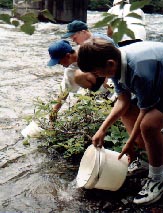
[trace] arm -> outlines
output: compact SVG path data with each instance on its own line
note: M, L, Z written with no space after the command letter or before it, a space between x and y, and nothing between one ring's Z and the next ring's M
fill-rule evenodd
M111 26L112 25L108 25L107 32L107 36L112 38L113 34L113 30Z
M78 70L75 71L75 75L74 77L75 83L79 85L81 87L85 89L91 89L92 85L94 85L96 82L96 77L91 73L90 72L86 73L85 73L78 69Z
M92 140L92 144L93 142L94 146L99 146L99 147L103 146L104 140L105 135L108 128L116 121L128 110L130 103L130 94L122 93L124 94L119 95L117 101L116 100L115 104L110 113L99 129L93 137Z
M58 96L57 100L57 104L54 105L51 113L50 114L49 118L52 122L53 121L55 120L57 116L57 112L59 111L62 106L63 103L62 102L67 99L68 96L70 91L71 91L71 87L73 87L74 72L74 68L73 67L69 67L64 70L64 74L60 87L60 94Z
M54 121L56 119L57 115L57 113L60 109L62 105L62 101L66 100L67 96L68 98L69 92L65 91L66 92L61 92L58 97L57 101L58 103L54 106L53 107L52 112L51 112L49 117L50 121Z
M126 144L123 148L121 153L118 158L119 160L124 154L128 154L130 158L130 152L133 148L134 142L140 131L140 125L146 113L146 110L140 110L140 112L136 121L133 129L129 138L126 143Z

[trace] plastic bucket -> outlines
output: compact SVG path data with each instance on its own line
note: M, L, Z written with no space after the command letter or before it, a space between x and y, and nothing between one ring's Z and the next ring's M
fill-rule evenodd
M124 182L126 178L128 166L128 160L127 156L123 156L119 161L118 159L119 153L114 151L109 150L104 148L95 148L94 145L90 145L86 150L81 160L80 165L76 179L77 183L77 187L83 187L87 189L91 189L94 188L106 190L115 191L119 189L122 185Z
M24 128L21 132L21 134L25 137L39 137L40 136L42 131L43 131L43 129L39 127L35 121L31 121L28 126Z

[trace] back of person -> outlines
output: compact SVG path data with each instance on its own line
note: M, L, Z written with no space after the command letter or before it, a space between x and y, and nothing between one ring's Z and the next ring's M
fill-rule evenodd
M135 11L130 11L131 3L130 5L128 0L126 4L124 0L124 4L123 7L121 6L122 0L115 0L113 3L114 6L110 9L109 8L108 13L113 14L118 16L118 18L123 18L124 21L126 21L127 27L129 29L133 31L136 39L146 40L146 36L145 23L145 17L144 13L141 9L133 10ZM136 18L127 16L129 13L133 13L131 12L135 13L141 17L141 19ZM131 37L130 37L125 34L121 40L121 41L130 40L131 40ZM118 31L117 27L115 30L114 28L114 33Z
M121 51L126 54L128 66L128 68L125 72L125 76L131 76L125 79L127 80L121 80L124 78L122 77L120 82L126 84L126 88L130 88L130 92L131 91L141 97L142 99L142 106L139 108L144 108L145 110L145 106L151 108L154 106L157 101L157 99L159 103L159 99L160 93L162 98L162 82L161 84L163 77L163 62L162 58L163 54L163 43L159 42L147 41L145 41L140 43L136 43L126 46L120 48ZM136 88L135 83L136 81L139 82L139 89L134 89ZM146 99L144 95L141 96L140 90L145 92L144 93L146 94ZM138 105L140 106L141 102L139 100ZM119 93L119 88L115 88ZM147 104L143 105L145 102ZM123 88L122 91L120 92L123 92ZM119 80L116 81L119 82Z

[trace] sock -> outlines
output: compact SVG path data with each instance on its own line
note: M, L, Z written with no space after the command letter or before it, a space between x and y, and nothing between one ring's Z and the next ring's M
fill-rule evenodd
M153 179L151 180L158 181L163 181L163 165L162 165L158 167L154 167L150 165L149 166L149 172L148 177L151 178Z

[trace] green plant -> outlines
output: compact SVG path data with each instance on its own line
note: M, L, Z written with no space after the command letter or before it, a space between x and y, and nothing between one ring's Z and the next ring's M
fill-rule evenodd
M151 6L152 4L155 10L156 11L161 12L159 11L163 12L163 0L151 0Z
M131 39L135 39L135 37L134 32L127 27L127 24L125 20L123 19L126 17L132 17L137 19L141 19L141 16L134 12L136 9L144 7L144 5L145 5L149 4L150 0L145 0L141 1L133 2L130 8L130 12L131 11L127 16L120 18L119 19L118 15L113 15L105 12L104 14L103 12L103 19L96 23L94 26L96 28L102 27L110 25L112 29L118 28L117 29L119 30L113 34L113 38L115 42L116 42L120 41L125 34L131 38ZM124 3L122 3L121 6L122 9L124 7Z
M13 6L13 0L0 0L0 7L7 8L11 9Z
M0 14L0 20L4 21L5 23L14 25L15 27L19 27L21 31L29 35L32 35L34 33L35 29L35 28L34 24L38 22L38 14L36 13L30 12L30 11L26 5L26 9L25 14L21 14L17 12L17 7L15 6L12 11L12 15L6 14ZM53 17L50 12L46 9L44 10L39 11L39 15L41 15L50 20L54 23L55 21ZM31 0L24 0L24 4L25 2L27 6L28 4L26 3L31 2ZM33 0L33 2L38 2L42 0L40 0Z
M111 5L112 4L111 1L107 0L90 0L89 2L88 9L93 10L103 11L107 11Z
M52 105L56 103L55 101L48 101L48 103L44 103L42 100L38 99L35 102L35 107L34 114L26 119L28 121L35 120L44 130L39 140L40 146L50 147L62 153L67 158L80 155L84 152L86 147L91 144L91 138L99 128L101 124L109 113L112 107L112 101L101 98L98 93L91 93L91 95L77 95L78 101L74 105L66 110L59 113L57 119L50 124L48 116L52 109ZM123 144L126 140L128 136L123 126L120 122L116 122L114 126L109 129L105 138L105 146L113 150L120 151Z

